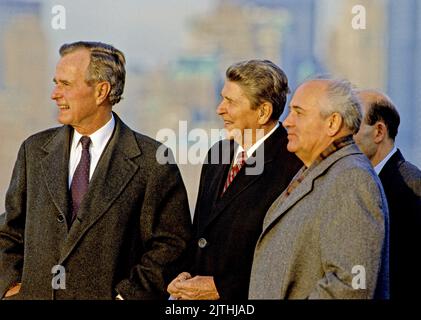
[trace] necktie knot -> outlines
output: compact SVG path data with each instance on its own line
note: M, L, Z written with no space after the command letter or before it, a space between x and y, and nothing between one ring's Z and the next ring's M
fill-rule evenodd
M243 166L246 160L247 156L246 157L246 153L247 152L244 151L240 152L237 156L236 160L235 165L239 166Z
M80 142L82 145L82 149L85 150L89 150L89 146L91 142L91 140L89 136L83 136L80 138Z

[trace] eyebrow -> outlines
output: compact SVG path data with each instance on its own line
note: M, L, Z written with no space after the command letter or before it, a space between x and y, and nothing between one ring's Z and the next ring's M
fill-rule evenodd
M67 80L58 80L55 78L53 78L53 83L57 84L58 83L69 84L71 83Z
M220 94L221 97L229 101L233 101L233 99L227 96L225 96L222 94Z
M301 107L296 105L291 105L293 106L289 106L290 111L292 109L297 110L297 109L301 111L305 111L306 110Z

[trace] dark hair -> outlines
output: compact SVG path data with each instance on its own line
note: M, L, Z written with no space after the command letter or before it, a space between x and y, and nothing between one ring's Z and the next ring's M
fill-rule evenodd
M386 99L382 99L377 101L370 104L369 109L367 113L365 118L365 122L369 125L374 125L378 121L383 121L387 128L388 134L391 139L394 140L398 132L398 128L400 123L400 117L398 112L396 108L392 102Z
M271 117L272 120L278 120L284 110L288 93L290 93L287 76L277 65L268 60L248 60L233 64L226 70L226 77L229 81L236 82L244 91L251 103L251 108L255 109L264 102L268 102L272 104L273 109Z
M68 54L80 49L86 49L90 51L90 61L86 77L86 81L90 84L93 82L102 81L106 81L110 83L111 89L109 96L109 100L112 106L121 100L124 89L126 72L125 69L125 56L121 51L108 44L97 42L92 42L81 41L62 45L59 50L61 56Z

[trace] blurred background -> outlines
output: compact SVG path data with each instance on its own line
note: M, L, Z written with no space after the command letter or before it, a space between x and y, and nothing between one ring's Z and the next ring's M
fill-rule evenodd
M185 147L197 143L179 132L179 120L187 121L187 130L221 128L222 124L215 112L226 69L232 63L251 58L271 59L287 73L292 91L304 79L314 74L326 73L347 78L358 87L379 89L386 92L396 104L402 118L396 143L408 160L421 168L421 0L150 0L128 0L124 1L98 0L87 1L77 0L46 1L0 0L0 213L4 212L4 199L19 146L23 140L33 133L57 125L55 104L50 100L55 66L59 58L58 50L61 44L81 40L101 41L112 44L124 52L127 60L127 75L124 100L113 108L131 128L155 138L160 129L169 128L175 130L179 144ZM196 201L201 164L181 164L180 168L187 188L192 212ZM363 5L366 12L366 29L354 29L352 23L355 14L351 9L356 5ZM52 22L57 13L52 10L59 3L65 10L65 29L54 29Z

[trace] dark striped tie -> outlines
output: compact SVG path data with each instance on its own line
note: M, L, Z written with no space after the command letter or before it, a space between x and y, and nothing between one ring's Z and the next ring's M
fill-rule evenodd
M88 190L89 182L90 160L89 146L91 142L90 138L87 136L81 136L80 142L82 145L82 152L80 161L74 173L71 185L72 209L72 214L71 225L76 218L79 208L80 204L84 196Z
M247 152L243 151L242 152L238 154L235 162L232 166L228 174L223 190L221 196L223 195L233 181L235 177L244 165L246 160L246 153Z

